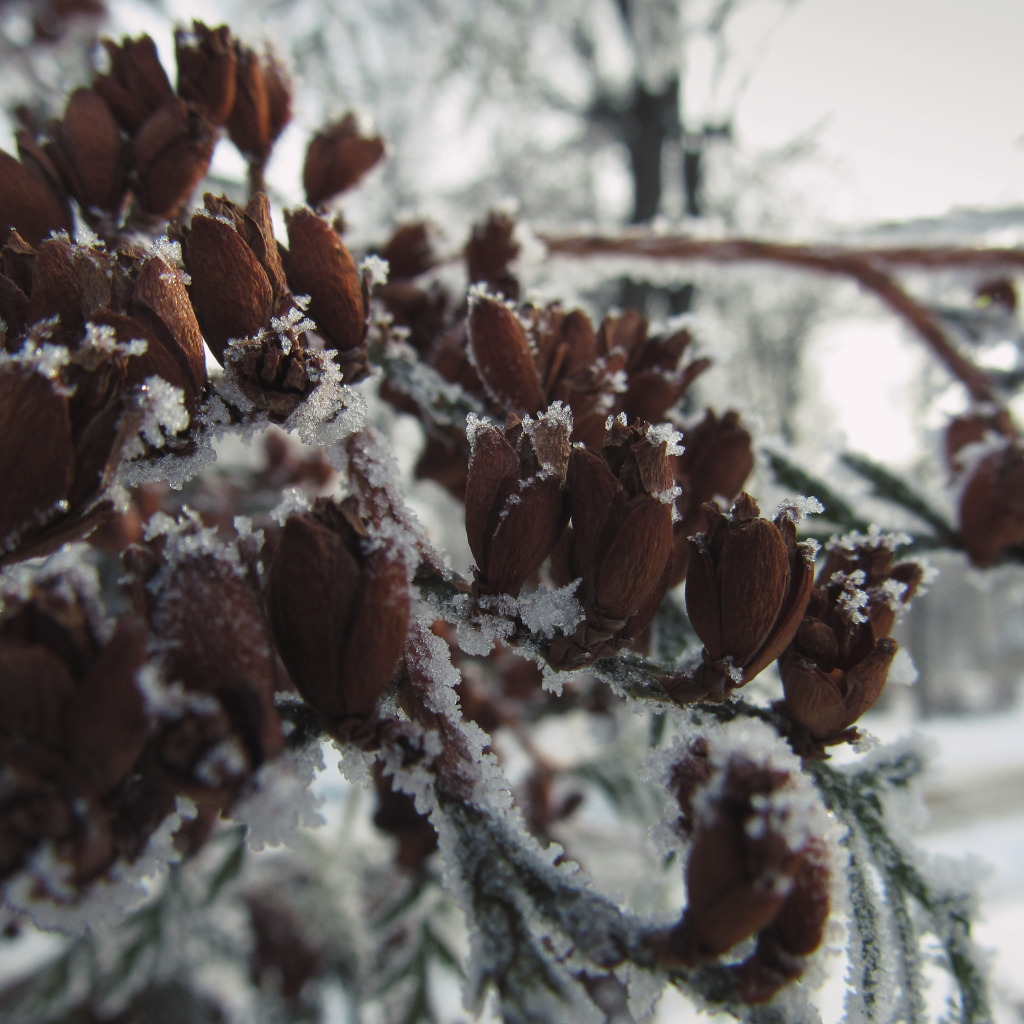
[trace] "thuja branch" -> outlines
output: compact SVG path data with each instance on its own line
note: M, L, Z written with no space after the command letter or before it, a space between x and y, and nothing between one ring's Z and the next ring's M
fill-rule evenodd
M936 884L898 842L885 822L884 809L886 791L905 788L923 769L923 759L913 750L900 750L855 771L841 771L823 763L807 765L829 805L849 826L853 847L863 844L881 877L881 883L898 944L903 985L902 1000L908 1013L920 1015L915 988L921 964L920 932L914 915L908 913L907 896L917 903L947 956L948 967L960 990L959 1020L964 1024L984 1024L992 1019L986 988L986 980L970 935L970 897L964 892ZM881 964L865 968L873 986ZM855 891L855 907L866 907ZM857 878L851 874L852 886L857 889ZM877 914L880 901L872 900Z
M944 518L940 515L917 493L910 488L905 481L891 473L882 466L870 459L853 453L846 453L841 456L842 461L870 482L877 495L906 509L931 526L935 532L935 538L941 545L956 548L961 546L959 536Z
M410 346L397 340L385 331L382 338L377 338L369 343L368 354L371 363L381 368L389 386L411 399L425 416L436 426L452 426L464 432L468 415L472 413L482 415L485 411L480 402L470 395L458 384L447 381Z
M661 261L703 261L715 263L763 262L789 266L853 279L877 296L891 311L910 324L947 370L964 384L975 401L1000 404L988 376L959 352L937 316L912 298L881 265L914 265L924 269L956 266L997 268L1024 265L1024 250L1010 249L977 250L948 248L940 251L942 257L929 261L924 250L844 249L839 247L789 244L747 239L699 239L683 236L621 236L541 235L550 255L583 256L636 256Z

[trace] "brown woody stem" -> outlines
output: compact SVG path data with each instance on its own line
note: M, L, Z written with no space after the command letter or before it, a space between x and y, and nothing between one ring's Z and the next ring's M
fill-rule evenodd
M264 159L254 158L248 163L248 186L250 198L260 192L266 192L265 172L266 162Z
M975 401L1001 405L986 374L960 353L935 315L912 298L884 269L882 265L937 269L955 267L995 269L1024 266L1024 250L955 248L845 249L840 247L776 243L744 238L720 239L697 239L684 236L540 236L550 254L583 257L610 255L631 255L657 260L701 260L716 263L749 262L771 262L851 278L876 295L888 308L909 323L953 376L963 383Z

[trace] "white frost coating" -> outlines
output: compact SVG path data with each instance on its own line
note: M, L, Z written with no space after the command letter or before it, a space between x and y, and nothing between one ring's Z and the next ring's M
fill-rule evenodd
M564 673L559 672L543 660L540 664L542 677L542 689L556 697L561 697L564 689L565 677Z
M247 754L238 737L230 734L207 751L194 768L194 774L200 781L211 788L215 788L234 782L246 774L249 766Z
M159 376L149 376L140 390L138 404L142 417L138 430L139 436L154 448L164 447L168 439L187 429L190 419L185 403L184 389L173 386Z
M821 546L817 539L810 538L797 543L797 548L800 549L806 562L812 567L820 550Z
M826 543L826 551L838 549L854 554L859 548L885 548L894 552L896 548L912 543L911 535L901 531L886 532L882 530L877 524L871 524L867 533L856 530L830 538Z
M704 554L708 553L707 537L706 533L701 531L693 535L687 537L687 539L697 547L699 553Z
M611 429L614 423L618 422L621 426L628 426L627 419L625 412L621 412L616 416L608 415L605 422L605 430L607 431Z
M83 608L91 631L104 642L113 634L114 623L107 615L101 596L101 583L98 571L89 560L92 547L82 541L66 545L42 561L34 560L9 566L0 571L0 620L9 608L16 611L19 605L30 601L42 587L54 592L70 605L77 605Z
M389 279L390 266L387 260L377 255L371 255L366 257L359 263L358 268L368 288L372 290L376 285L385 285Z
M407 329L391 326L389 322L376 328L384 331L389 352L393 352L402 362L402 376L393 378L391 383L410 397L421 407L431 409L441 422L445 419L444 406L468 408L482 411L482 406L477 398L471 395L457 383L447 381L434 369L423 361L413 347L400 339L407 333Z
M840 585L843 589L837 598L837 607L841 614L851 623L860 624L868 621L868 617L864 610L870 603L870 594L862 588L867 579L864 570L856 570L851 573L839 571L833 573L829 581L831 585Z
M282 527L286 521L292 514L303 514L309 511L312 507L313 502L309 495L300 488L292 487L284 490L278 503L270 513L271 518Z
M571 436L573 425L573 415L570 407L561 400L557 400L535 418L528 415L523 418L521 422L524 433L533 440L537 438L541 430L551 433L561 433L566 440ZM551 463L543 462L544 466L548 467Z
M200 715L213 715L219 713L221 709L219 702L213 696L193 690L188 690L178 681L166 683L158 670L152 663L147 663L138 670L135 680L137 687L142 695L145 710L148 717L170 721L177 721L188 713Z
M174 811L166 817L152 834L140 856L133 862L118 861L111 870L110 877L93 882L74 902L61 903L38 897L38 885L58 885L68 866L53 857L52 850L41 849L26 868L4 885L2 892L7 903L28 915L39 928L79 935L100 925L117 923L149 897L152 886L144 883L165 873L169 865L180 861L183 855L175 848L174 837L185 821L194 819L198 811L191 798L178 795Z
M825 512L825 506L814 496L798 496L789 498L781 502L774 513L773 519L782 516L795 523L800 521L808 515L819 514Z
M338 747L341 757L337 764L339 770L342 775L350 784L359 786L365 789L371 788L373 784L373 769L376 759L376 755L351 745Z
M246 541L252 542L258 552L262 547L266 536L262 529L255 529L253 521L250 516L236 515L232 521L233 526L237 535L239 544Z
M491 739L477 724L463 719L460 712L458 696L454 688L462 677L452 664L448 644L430 630L430 618L419 617L411 629L407 652L414 660L416 670L429 684L425 702L428 708L455 726L462 735L466 756L466 766L475 773L472 783L472 799L479 805L504 813L512 808L511 793L494 754L485 750ZM393 748L385 746L383 759L385 774L393 775L396 788L413 796L420 813L430 813L435 807L434 784L436 777L428 764L406 766L407 748L397 745ZM428 759L439 756L445 749L441 734L416 728Z
M911 687L919 677L919 672L909 651L905 646L901 646L897 651L890 666L887 678L887 684L907 685Z
M610 390L613 394L624 394L628 389L629 380L628 375L625 370L617 370L604 376L609 386ZM604 395L601 399L604 400Z
M862 729L859 729L857 739L851 743L851 748L855 753L863 755L879 748L881 741L877 736ZM891 667L890 673L887 679L887 683L893 683Z
M83 337L76 352L76 362L91 352L107 357L118 356L125 358L141 356L148 351L148 342L144 339L134 339L126 343L118 342L116 328L106 324L98 324L88 321L85 326Z
M243 358L247 346L252 339L230 339L225 350L223 360L224 371L221 376L211 379L211 383L220 399L229 406L234 408L247 417L256 410L256 402L248 396L239 385L238 376L235 364Z
M876 923L882 932L860 930L855 918L850 921L851 939L847 951L849 961L843 1019L846 1024L874 1024L878 1017L869 1010L862 981L866 973L866 964L871 963L870 975L873 982L873 989L869 994L876 1005L888 1008L898 1007L897 988L897 975L894 965L896 958L886 955L886 950L894 948L891 922L884 918ZM858 831L854 831L848 839L850 855L856 863L870 863L871 850ZM854 902L866 898L856 888L861 882L854 878L850 894ZM873 901L875 897L873 890L867 897Z
M489 973L509 965L511 959L536 955L527 949L544 950L545 965L555 977L569 981L560 997L554 997L542 986L518 986L507 997L506 1010L518 1005L530 1020L603 1020L570 979L588 964L574 949L590 941L598 948L603 941L600 921L581 920L582 911L571 893L584 893L590 882L576 864L566 860L563 847L553 843L545 849L526 830L520 811L513 806L506 780L494 756L483 752L489 738L475 725L461 720L452 687L460 675L451 664L447 644L430 632L430 618L422 617L413 625L408 648L418 687L427 703L458 736L442 743L441 735L413 727L417 744L433 738L425 757L409 765L408 744L384 745L384 773L393 776L396 789L412 794L420 811L428 812L438 834L444 885L455 895L467 918L472 941L464 1004L475 1012L482 1004ZM437 779L429 762L439 752L458 750L457 798L439 802L434 787ZM545 890L566 893L567 899L550 902L521 883L524 870ZM618 909L609 905L608 914L617 924L622 920ZM521 941L524 929L532 937L528 946ZM512 927L510 914L518 920Z
M247 786L245 794L231 806L231 819L247 826L247 841L250 849L258 853L267 846L286 846L293 849L301 848L303 838L301 830L322 826L326 820L319 811L324 797L314 791L313 781L318 771L324 768L323 750L318 743L310 743L301 749L288 751L262 766Z
M160 537L165 538L163 554L164 565L149 585L151 590L158 591L179 563L197 558L212 557L239 575L244 575L247 568L235 542L221 540L215 527L205 527L196 511L185 505L176 519L163 512L157 512L148 520L143 529L143 538L148 542Z
M435 808L434 776L429 766L422 764L404 764L407 759L402 748L383 743L380 758L384 775L392 777L394 788L412 797L417 811L422 814L430 814ZM409 723L406 727L427 753L436 756L443 750L443 743L438 733L429 733L415 723Z
M355 470L374 489L366 498L376 514L370 517L378 520L382 523L373 541L391 545L396 554L404 563L408 572L412 573L423 557L433 558L438 565L443 564L443 559L436 551L420 520L405 502L398 463L378 432L370 426L359 431L357 440L344 446L335 444L328 453L332 463L344 476Z
M152 458L137 458L120 463L114 487L133 488L143 483L166 481L173 490L181 490L184 485L217 460L209 432L193 432L191 439L194 443L194 448L188 454L164 453Z
M366 400L359 391L342 384L342 373L333 358L337 353L333 350L323 351L322 371L319 381L313 391L302 401L285 421L283 427L287 430L296 432L304 443L322 446L332 445L362 428L366 419Z
M94 249L104 250L105 246L103 241L97 234L87 227L83 225L78 227L75 233L74 244L76 248L83 249L87 251Z
M499 525L507 517L514 506L522 504L522 496L518 493L511 493L508 497L499 514L497 521ZM521 491L530 481L528 480L520 480L518 486Z
M916 558L915 560L922 571L922 578L915 592L916 597L923 596L941 573L940 568L931 563L927 558Z
M490 291L486 282L477 282L470 285L467 291L467 302L471 313L477 302L487 301L503 307L518 315L515 304L500 294ZM470 349L467 354L472 360L472 353Z
M683 493L682 488L678 486L673 486L665 490L659 492L655 492L651 495L661 503L672 506L672 521L675 522L681 519L676 506L676 501Z
M492 421L487 416L479 416L473 412L467 413L466 424L466 434L470 447L470 460L475 458L477 442L480 434L485 431L494 428Z
M66 499L59 499L51 504L37 509L4 537L0 539L0 552L6 553L14 551L21 543L26 532L43 527L64 515L70 511L70 502Z
M33 335L25 339L20 350L14 353L9 353L0 349L0 371L10 368L21 370L28 369L51 381L57 380L62 369L71 363L71 353L65 346L38 341L34 335L49 336L48 328L56 324L58 318L54 317L36 324L32 329ZM58 394L71 394L70 390L58 389Z
M866 1024L876 1019L865 1007L860 980L864 975L866 962L870 963L875 1005L891 1009L891 1019L910 1019L906 1007L918 1004L921 993L903 968L903 959L890 953L899 947L899 940L894 933L895 921L884 892L875 879L868 878L869 897L879 911L880 935L855 931L849 950L851 965L847 995L848 1019ZM922 773L909 784L885 785L881 789L885 830L933 890L935 906L964 905L970 915L979 876L978 864L948 861L911 850L907 832L923 827L927 820L927 811L923 801ZM883 779L889 776L886 766L896 764L906 755L927 764L938 750L935 743L916 736L879 748L857 763L840 767L842 773L876 772ZM872 852L861 828L852 823L849 844L857 863L872 863ZM851 896L858 901L857 880L851 877ZM856 929L855 920L849 927Z
M648 441L655 446L666 445L666 455L682 455L685 447L682 445L683 435L667 422L662 424L649 426L646 435Z
M222 213L216 213L204 207L194 211L193 217L202 217L210 219L226 225L237 233L237 225L233 219L227 215Z
M556 630L567 636L571 634L584 618L584 611L574 595L581 581L579 578L563 587L552 591L542 586L532 594L521 596L518 601L518 613L524 624L533 633L547 639L553 639Z
M181 243L171 240L167 234L160 236L153 241L146 255L159 259L173 268L182 271L184 264ZM185 283L190 283L187 273L182 275L186 278Z
M485 657L500 643L513 634L514 621L499 615L476 614L471 620L461 619L456 626L456 638L461 650L472 656Z
M271 329L281 337L282 342L287 341L290 349L291 338L316 329L316 324L306 316L301 308L292 307L284 315L271 318Z
M897 612L897 617L905 608L905 598L908 588L907 584L894 579L886 579L880 586L874 588L879 599L891 609Z
M654 1019L655 1010L665 988L663 975L642 969L634 964L630 963L615 972L626 987L628 1011L636 1024L647 1024Z

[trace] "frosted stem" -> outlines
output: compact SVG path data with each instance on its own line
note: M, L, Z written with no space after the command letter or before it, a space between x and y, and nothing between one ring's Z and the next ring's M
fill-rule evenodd
M986 1024L992 1020L984 970L970 936L971 901L966 893L932 882L915 862L916 858L891 835L883 817L887 791L906 787L922 770L925 762L916 752L903 749L858 771L842 772L822 763L808 765L830 807L864 840L866 856L878 871L888 900L896 893L902 894L903 907L890 907L903 975L903 998L907 1011L923 1015L923 1008L915 1004L919 994L921 957L919 934L905 901L907 894L917 902L930 928L945 952L948 968L960 991L959 1021L963 1024ZM851 875L856 921L863 941L869 921L857 919L860 898L866 886L859 893ZM883 967L881 963L873 973L865 960L864 972L873 987ZM856 840L851 847L854 863L860 860ZM880 1019L869 1015L868 1020Z

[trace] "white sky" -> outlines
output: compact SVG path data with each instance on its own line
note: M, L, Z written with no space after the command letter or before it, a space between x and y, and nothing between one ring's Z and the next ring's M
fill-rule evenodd
M825 205L831 220L904 218L942 213L955 206L992 207L1024 203L1024 63L1020 54L1024 33L1023 0L800 0L773 35L741 102L737 125L742 142L756 147L778 145L824 120L820 138L823 154L839 166L839 187Z

